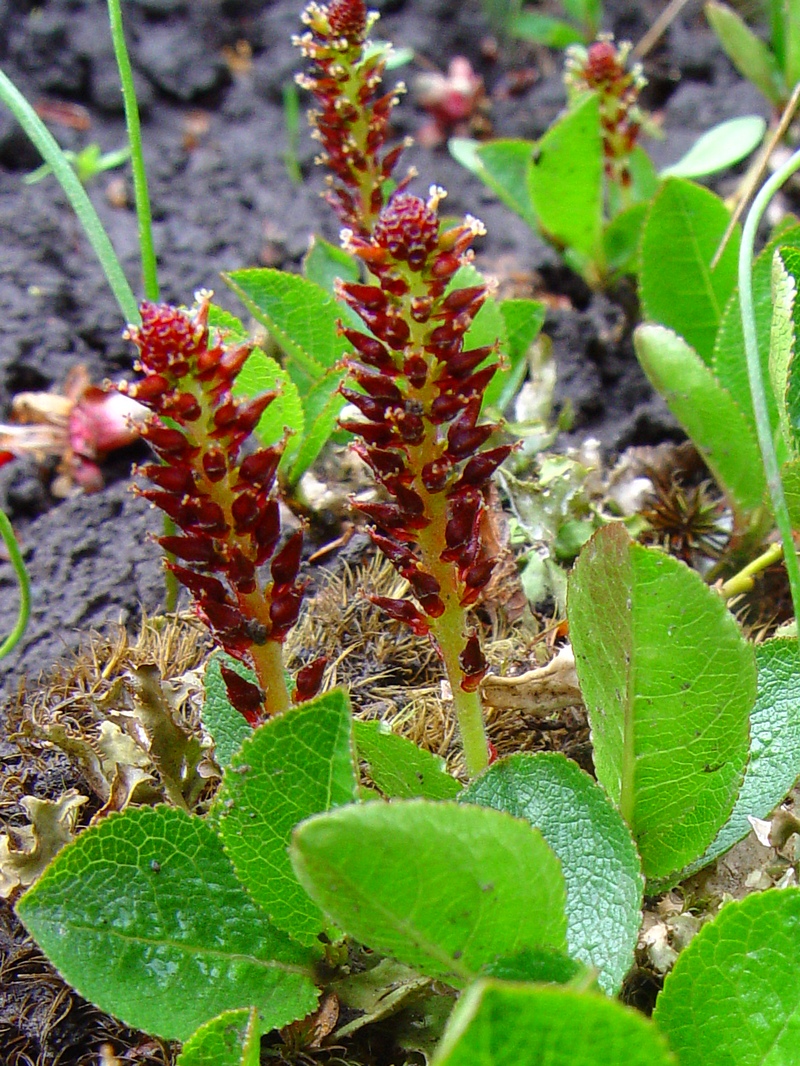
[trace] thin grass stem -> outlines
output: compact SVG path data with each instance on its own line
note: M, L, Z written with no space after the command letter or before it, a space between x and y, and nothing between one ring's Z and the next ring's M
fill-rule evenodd
M10 634L0 645L0 659L9 654L20 640L27 626L30 615L31 598L29 577L11 524L6 514L0 509L0 534L5 544L18 581L20 599L17 620Z

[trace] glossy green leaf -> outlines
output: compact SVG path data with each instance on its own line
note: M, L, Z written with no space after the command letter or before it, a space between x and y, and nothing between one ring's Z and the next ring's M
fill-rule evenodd
M755 651L758 674L756 700L750 716L750 756L741 788L730 816L702 857L682 871L681 880L707 865L747 835L751 829L750 817L765 819L790 791L800 772L800 660L796 639L775 639L756 646ZM657 891L659 886L649 886Z
M334 368L328 371L315 384L304 371L294 371L293 376L304 399L305 425L303 437L291 439L287 448L285 466L288 471L287 479L290 485L295 485L315 461L338 425L338 419L346 400L337 392L346 372Z
M529 178L534 146L531 141L519 139L500 139L476 145L475 154L477 165L474 171L496 194L502 202L526 221L534 230L537 224L536 215L530 195Z
M325 925L322 914L299 885L289 862L288 848L295 825L310 816L354 801L356 781L351 744L351 718L349 701L343 689L336 689L268 721L251 734L231 760L214 801L213 812L219 816L219 835L242 883L275 924L303 943L312 944Z
M726 494L739 520L743 521L767 500L767 486L757 441L748 421L737 404L695 352L683 339L664 327L647 324L636 328L634 342L637 356L648 378L683 426Z
M754 894L725 906L716 919L706 924L679 957L658 1000L654 1018L682 1066L796 1066L800 1059L800 968L796 965L800 950L800 889L790 888Z
M492 977L505 981L522 981L539 983L566 984L578 976L586 973L586 968L576 960L565 954L541 949L529 949L511 956L503 956L494 960L483 968L481 972L483 977Z
M398 800L389 804L372 803L346 808L307 820L295 830L292 859L298 878L316 902L340 928L370 948L460 988L495 957L537 947L565 950L564 883L559 862L536 829L503 813L483 808L422 800Z
M477 982L461 996L449 1020L431 1066L624 1066L675 1066L675 1060L655 1026L641 1014L607 998L563 988L482 980Z
M214 757L219 766L224 769L228 766L232 756L246 738L252 735L253 730L241 713L230 704L221 671L223 664L253 684L257 684L256 674L243 664L222 652L215 652L207 661L204 677L204 701L201 713L202 724L214 740Z
M732 810L743 776L749 750L749 714L756 696L756 670L753 648L745 641L722 599L684 564L662 552L633 543L621 523L604 527L586 544L568 582L568 615L577 671L589 715L597 777L621 811L638 846L647 878L665 878L702 855Z
M249 335L247 329L238 317L214 304L210 304L208 319L209 327L220 331L224 340L229 343L241 343L247 341Z
M285 431L302 437L304 426L304 415L302 402L297 388L287 371L259 348L254 348L236 379L233 390L233 396L247 398L259 396L268 391L275 390L278 394L263 414L255 430L261 444L267 447L282 441Z
M725 51L740 74L753 83L771 103L778 107L782 106L784 93L782 76L774 57L762 40L751 31L738 14L727 5L715 2L705 4L705 13L710 24Z
M604 792L591 777L559 753L520 754L498 761L460 794L459 802L488 806L527 820L540 831L561 862L567 893L567 942L570 955L598 971L598 982L605 992L615 995L630 967L641 921L641 905L644 885L639 860L628 828Z
M447 772L442 759L422 749L406 738L392 732L384 723L377 721L354 721L353 732L358 757L366 762L371 779L384 795L390 798L408 799L417 797L433 800L453 799L461 789L460 783Z
M695 178L711 175L735 165L754 151L762 141L766 130L766 121L760 116L751 115L736 118L720 123L704 133L680 160L661 171L661 177L672 177Z
M351 346L339 335L337 322L342 316L341 308L331 295L319 286L301 276L270 268L243 269L222 276L258 321L266 327L291 361L294 361L314 379L322 377L324 370L333 366Z
M241 886L218 838L203 820L171 807L137 808L111 815L61 851L46 873L21 900L16 909L25 926L61 974L81 995L132 1027L170 1039L186 1040L200 1025L226 1010L255 1006L266 1029L282 1026L314 1009L318 997L311 975L312 955L274 927Z
M526 376L528 368L528 356L531 346L541 330L545 316L545 305L537 301L526 299L508 299L500 302L499 307L505 323L506 340L505 353L508 366L499 370L488 386L484 395L484 407L495 407L502 413L516 396Z
M598 98L593 94L589 94L554 124L536 145L530 175L530 193L541 231L553 244L566 246L588 261L594 261L602 250L603 166Z
M728 391L744 413L755 436L755 423L746 365L741 318L741 308L737 288L730 298L726 306L715 343L711 368L721 385ZM774 254L777 247L800 247L800 226L793 226L769 242L755 260L753 267L752 281L754 313L759 354L765 381L769 376L768 366L772 313L771 277ZM771 390L767 390L767 402L772 428L777 428L778 420L775 398Z
M255 1008L224 1012L199 1028L184 1045L176 1061L176 1066L259 1066L261 1029Z
M721 199L708 190L681 178L668 178L654 199L643 229L641 251L640 290L643 309L647 318L673 329L693 347L706 364L711 362L717 330L727 301L736 283L740 230L736 229L714 269L710 266L730 220L729 211Z
M507 343L505 320L498 304L490 293L477 313L470 327L464 337L464 348L469 349L491 345L498 343L501 350L505 351ZM485 282L485 277L473 266L468 264L459 268L451 280L446 290L448 294L459 289L480 285ZM492 361L491 357L485 361Z

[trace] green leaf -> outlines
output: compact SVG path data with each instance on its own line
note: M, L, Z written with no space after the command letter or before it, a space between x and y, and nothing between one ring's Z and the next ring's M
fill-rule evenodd
M534 145L531 141L518 139L499 139L475 146L475 153L477 164L474 171L497 195L504 204L514 211L535 230L537 225L536 213L531 200L529 186L529 176Z
M585 967L567 955L542 949L529 949L512 956L503 956L493 961L483 968L482 976L495 978L505 981L522 981L540 983L567 984L579 975L587 973Z
M209 310L208 321L209 327L220 331L223 340L227 343L242 343L247 341L249 336L248 331L240 319L231 313L211 303Z
M568 615L578 676L589 714L597 778L620 809L639 848L646 877L664 879L702 854L730 813L743 777L749 746L748 717L756 696L756 670L753 648L744 639L721 598L694 571L668 555L633 543L620 523L600 529L585 546L568 582Z
M344 371L332 369L315 385L310 384L304 389L300 382L309 380L303 372L294 375L305 401L305 430L302 439L297 438L298 444L287 449L286 467L288 471L287 479L290 486L295 485L315 461L337 426L339 416L346 401L337 390L344 376Z
M506 983L494 980L478 981L462 995L453 1011L431 1066L613 1066L675 1066L675 1061L655 1026L641 1014L604 997L556 987Z
M552 48L563 49L571 44L583 42L585 38L582 32L565 21L546 15L527 10L516 15L511 21L510 32L513 36Z
M741 231L737 227L713 271L711 264L730 219L729 212L722 200L713 193L682 178L668 178L654 199L642 233L640 286L643 309L647 318L673 329L693 347L706 364L710 364L716 335L725 305L736 283L738 249Z
M781 470L781 474L786 502L790 517L793 530L800 530L800 459L796 459L784 464Z
M303 260L303 273L306 279L330 294L334 295L334 283L337 278L347 281L358 281L360 277L358 261L346 251L313 234L310 239L309 248ZM341 314L350 309L345 305L339 305ZM356 315L357 320L363 330L363 325Z
M250 355L236 378L233 390L233 396L248 398L258 396L273 389L279 392L261 417L255 431L262 445L268 447L282 440L285 430L302 437L304 426L303 405L297 388L290 376L276 361L268 356L260 348L255 348Z
M223 274L224 280L240 298L255 318L263 324L286 353L290 361L294 361L314 380L321 378L325 369L331 368L351 346L339 333L337 324L342 315L340 306L324 289L300 276L269 268L253 268Z
M351 717L349 701L343 689L336 689L270 720L258 728L233 757L214 801L213 812L219 815L218 832L240 880L274 923L303 944L312 944L325 925L322 914L298 884L287 851L295 825L308 817L354 801L356 794L356 780L351 747Z
M558 861L538 831L502 812L445 802L398 800L389 804L373 803L350 807L313 818L296 828L291 852L297 877L312 897L340 928L370 948L460 988L495 957L537 947L565 950L564 882Z
M755 421L745 359L739 295L738 289L733 292L726 306L715 343L712 364L715 376L737 403L750 423L755 438ZM768 243L754 262L752 278L754 313L759 354L765 381L769 378L769 352L772 311L771 277L774 253L778 247L800 247L800 226L795 225L784 231ZM773 430L777 428L778 418L775 398L771 390L767 390L767 403Z
M446 771L443 760L420 748L408 739L393 733L384 723L377 721L355 721L352 726L358 757L366 762L371 779L384 795L390 798L408 799L417 797L433 800L453 799L461 789L460 783Z
M274 927L241 886L218 838L203 820L173 807L130 808L123 814L112 814L61 851L46 873L21 900L16 909L25 926L67 982L87 999L132 1027L169 1039L186 1040L201 1024L226 1010L255 1006L265 1029L282 1026L314 1009L318 997L310 973L312 956Z
M575 764L558 753L530 755L523 753L498 761L460 794L459 802L480 804L523 818L540 831L560 861L567 889L567 941L570 955L598 971L598 982L605 992L615 995L631 966L641 920L641 905L644 885L638 857L629 830L601 788Z
M725 4L710 2L705 5L706 17L725 51L740 74L753 83L766 98L777 107L782 107L785 93L784 80L775 58L764 43L750 30L738 14Z
M639 252L642 232L649 208L648 203L637 203L616 215L605 229L603 237L606 261L610 272L617 275L626 274L636 274L639 269Z
M506 328L505 319L497 302L490 293L477 313L464 338L463 347L468 349L492 345L498 342L501 350L505 351L507 346ZM460 289L485 284L485 277L473 266L468 264L459 268L445 290L448 294ZM491 357L485 361L491 361Z
M698 1063L708 1066L795 1066L800 1060L797 1041L800 1034L800 970L796 964L800 951L800 891L796 887L757 893L725 906L716 919L706 924L680 955L657 1002L654 1020L666 1037L681 1066Z
M541 231L554 245L567 247L589 262L595 262L602 249L603 177L602 144L598 100L596 94L589 94L550 128L537 144L530 173L530 193Z
M766 122L761 116L744 116L725 121L705 132L679 161L661 171L661 177L698 178L716 173L733 166L752 153L760 145L766 130Z
M758 675L756 701L750 716L750 756L741 788L730 816L702 857L681 872L681 881L707 865L747 835L751 829L750 817L765 819L790 791L800 771L800 663L797 640L775 639L756 646L755 651Z
M672 331L659 326L647 324L637 328L634 335L634 344L637 356L648 378L683 426L728 497L740 524L767 500L767 486L756 437L740 408L690 346Z
M260 1066L260 1029L257 1013L253 1008L225 1012L199 1028L184 1045L176 1061L176 1066Z
M510 365L505 369L500 369L489 384L484 395L484 408L493 407L502 413L517 395L528 370L528 356L531 346L541 330L545 316L544 304L530 299L505 299L498 305L505 324L506 343L504 352Z
M201 713L202 723L214 740L214 758L223 770L229 765L232 756L246 738L252 735L253 730L241 713L231 705L221 671L222 664L254 684L258 683L254 672L233 658L221 652L215 652L207 661L204 677L204 701Z

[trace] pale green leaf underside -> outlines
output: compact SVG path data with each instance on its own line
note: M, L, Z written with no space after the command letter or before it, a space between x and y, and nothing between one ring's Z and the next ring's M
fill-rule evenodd
M788 406L788 394L789 373L795 352L793 317L797 291L795 280L787 269L779 251L775 251L773 260L772 285L773 308L769 350L769 376L772 389L777 405L780 428L789 454L797 454Z
M684 564L666 554L634 544L620 523L601 529L585 546L569 580L568 615L579 680L589 713L597 778L620 808L638 846L645 874L649 879L666 878L702 854L729 815L742 780L749 747L748 717L756 695L755 655L719 596Z
M655 1026L641 1014L610 999L561 988L481 980L463 994L454 1009L431 1066L623 1066L675 1066L676 1062Z
M706 1066L795 1066L800 1060L800 969L796 963L800 953L800 889L790 888L754 894L726 905L715 920L705 925L680 956L658 1000L654 1019L682 1064L699 1063Z
M390 804L372 803L342 809L309 820L295 830L292 857L297 876L312 897L340 928L372 949L459 987L493 959L535 947L565 950L564 881L558 861L537 830L501 812L446 802L399 800Z
M251 1008L225 1012L199 1028L184 1045L175 1066L260 1066L260 1028L256 1011Z
M640 284L642 307L647 318L670 328L684 338L706 364L711 362L717 330L727 301L736 283L737 261L740 232L735 230L715 268L711 270L711 263L729 223L730 214L722 200L706 189L678 177L666 180L653 202L642 233Z
M598 970L599 985L609 994L616 994L633 962L633 954L640 925L643 884L639 860L629 830L601 788L575 764L558 753L533 755L519 754L497 762L459 795L459 802L481 804L525 819L540 831L561 862L567 890L567 942L571 956Z
M351 744L350 703L343 689L337 689L274 718L258 728L233 757L214 802L214 813L219 816L219 834L239 877L256 902L276 925L303 943L312 944L325 925L323 915L299 885L291 866L287 851L295 825L310 816L354 801L356 785Z
M690 346L672 331L661 326L646 324L635 330L634 341L637 356L648 378L681 423L729 498L733 508L741 521L762 505L766 498L767 486L756 438L740 408Z
M310 975L311 955L273 926L240 885L218 838L202 819L165 806L130 809L121 815L113 814L63 849L46 873L18 904L18 915L60 973L81 995L131 1026L170 1039L185 1040L203 1023L226 1010L255 1006L267 1028L282 1026L314 1009L318 996Z
M760 116L751 115L734 118L718 124L703 134L681 159L661 172L662 177L675 177L694 178L714 174L736 164L757 148L766 130L766 121Z
M730 816L702 857L681 872L681 880L707 865L750 832L752 826L747 817L765 818L788 794L800 772L800 659L796 640L777 639L755 646L758 675L756 700L750 716L750 755L743 783Z

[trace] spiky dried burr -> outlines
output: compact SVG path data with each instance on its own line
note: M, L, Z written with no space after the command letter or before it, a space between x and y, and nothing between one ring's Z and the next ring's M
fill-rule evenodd
M137 490L171 519L181 532L158 538L163 549L179 561L166 564L192 594L198 612L225 651L253 668L259 680L258 688L227 669L224 674L231 701L253 725L290 705L283 671L281 645L298 616L305 586L298 579L303 531L290 535L279 548L281 529L275 479L283 445L261 448L243 457L240 450L276 394L272 391L250 400L233 399L231 389L252 348L248 345L230 345L209 333L210 293L200 293L192 310L145 303L141 306L141 325L130 327L127 334L139 351L136 369L144 376L138 381L120 388L152 411L141 431L161 462L143 466L136 471L154 486Z
M630 157L643 127L650 127L650 118L638 104L640 92L647 83L639 63L629 63L631 45L628 41L615 44L611 35L603 35L591 46L573 45L566 50L565 82L571 101L587 90L597 92L599 100L605 172L608 178L626 189L631 184Z
M342 425L359 438L355 446L390 499L357 506L375 525L371 536L408 582L415 601L381 597L374 600L393 617L410 625L418 634L431 633L438 642L452 687L471 773L486 764L486 743L482 725L470 738L467 719L480 721L480 705L476 691L487 667L477 635L470 629L466 613L492 575L493 561L485 550L481 529L485 513L485 490L490 477L511 451L511 445L484 448L498 425L480 421L483 393L498 367L494 347L464 348L464 337L488 293L485 283L448 292L448 285L460 266L472 260L471 242L485 230L473 217L441 233L438 206L444 191L433 187L428 202L404 192L395 195L379 215L370 238L344 231L344 246L365 264L377 283L338 282L338 294L360 317L371 333L342 328L356 352L347 359L351 381L340 391L363 417L343 420Z
M309 113L309 119L323 150L317 160L330 170L326 197L346 226L366 236L384 204L384 184L391 175L406 141L385 152L391 113L405 89L401 82L385 94L381 88L386 62L385 53L368 49L367 36L378 15L367 10L364 0L332 0L327 4L309 3L301 17L309 30L293 41L313 63L310 72L296 76L298 83L312 92L320 108ZM404 186L410 178L410 173L400 184Z

